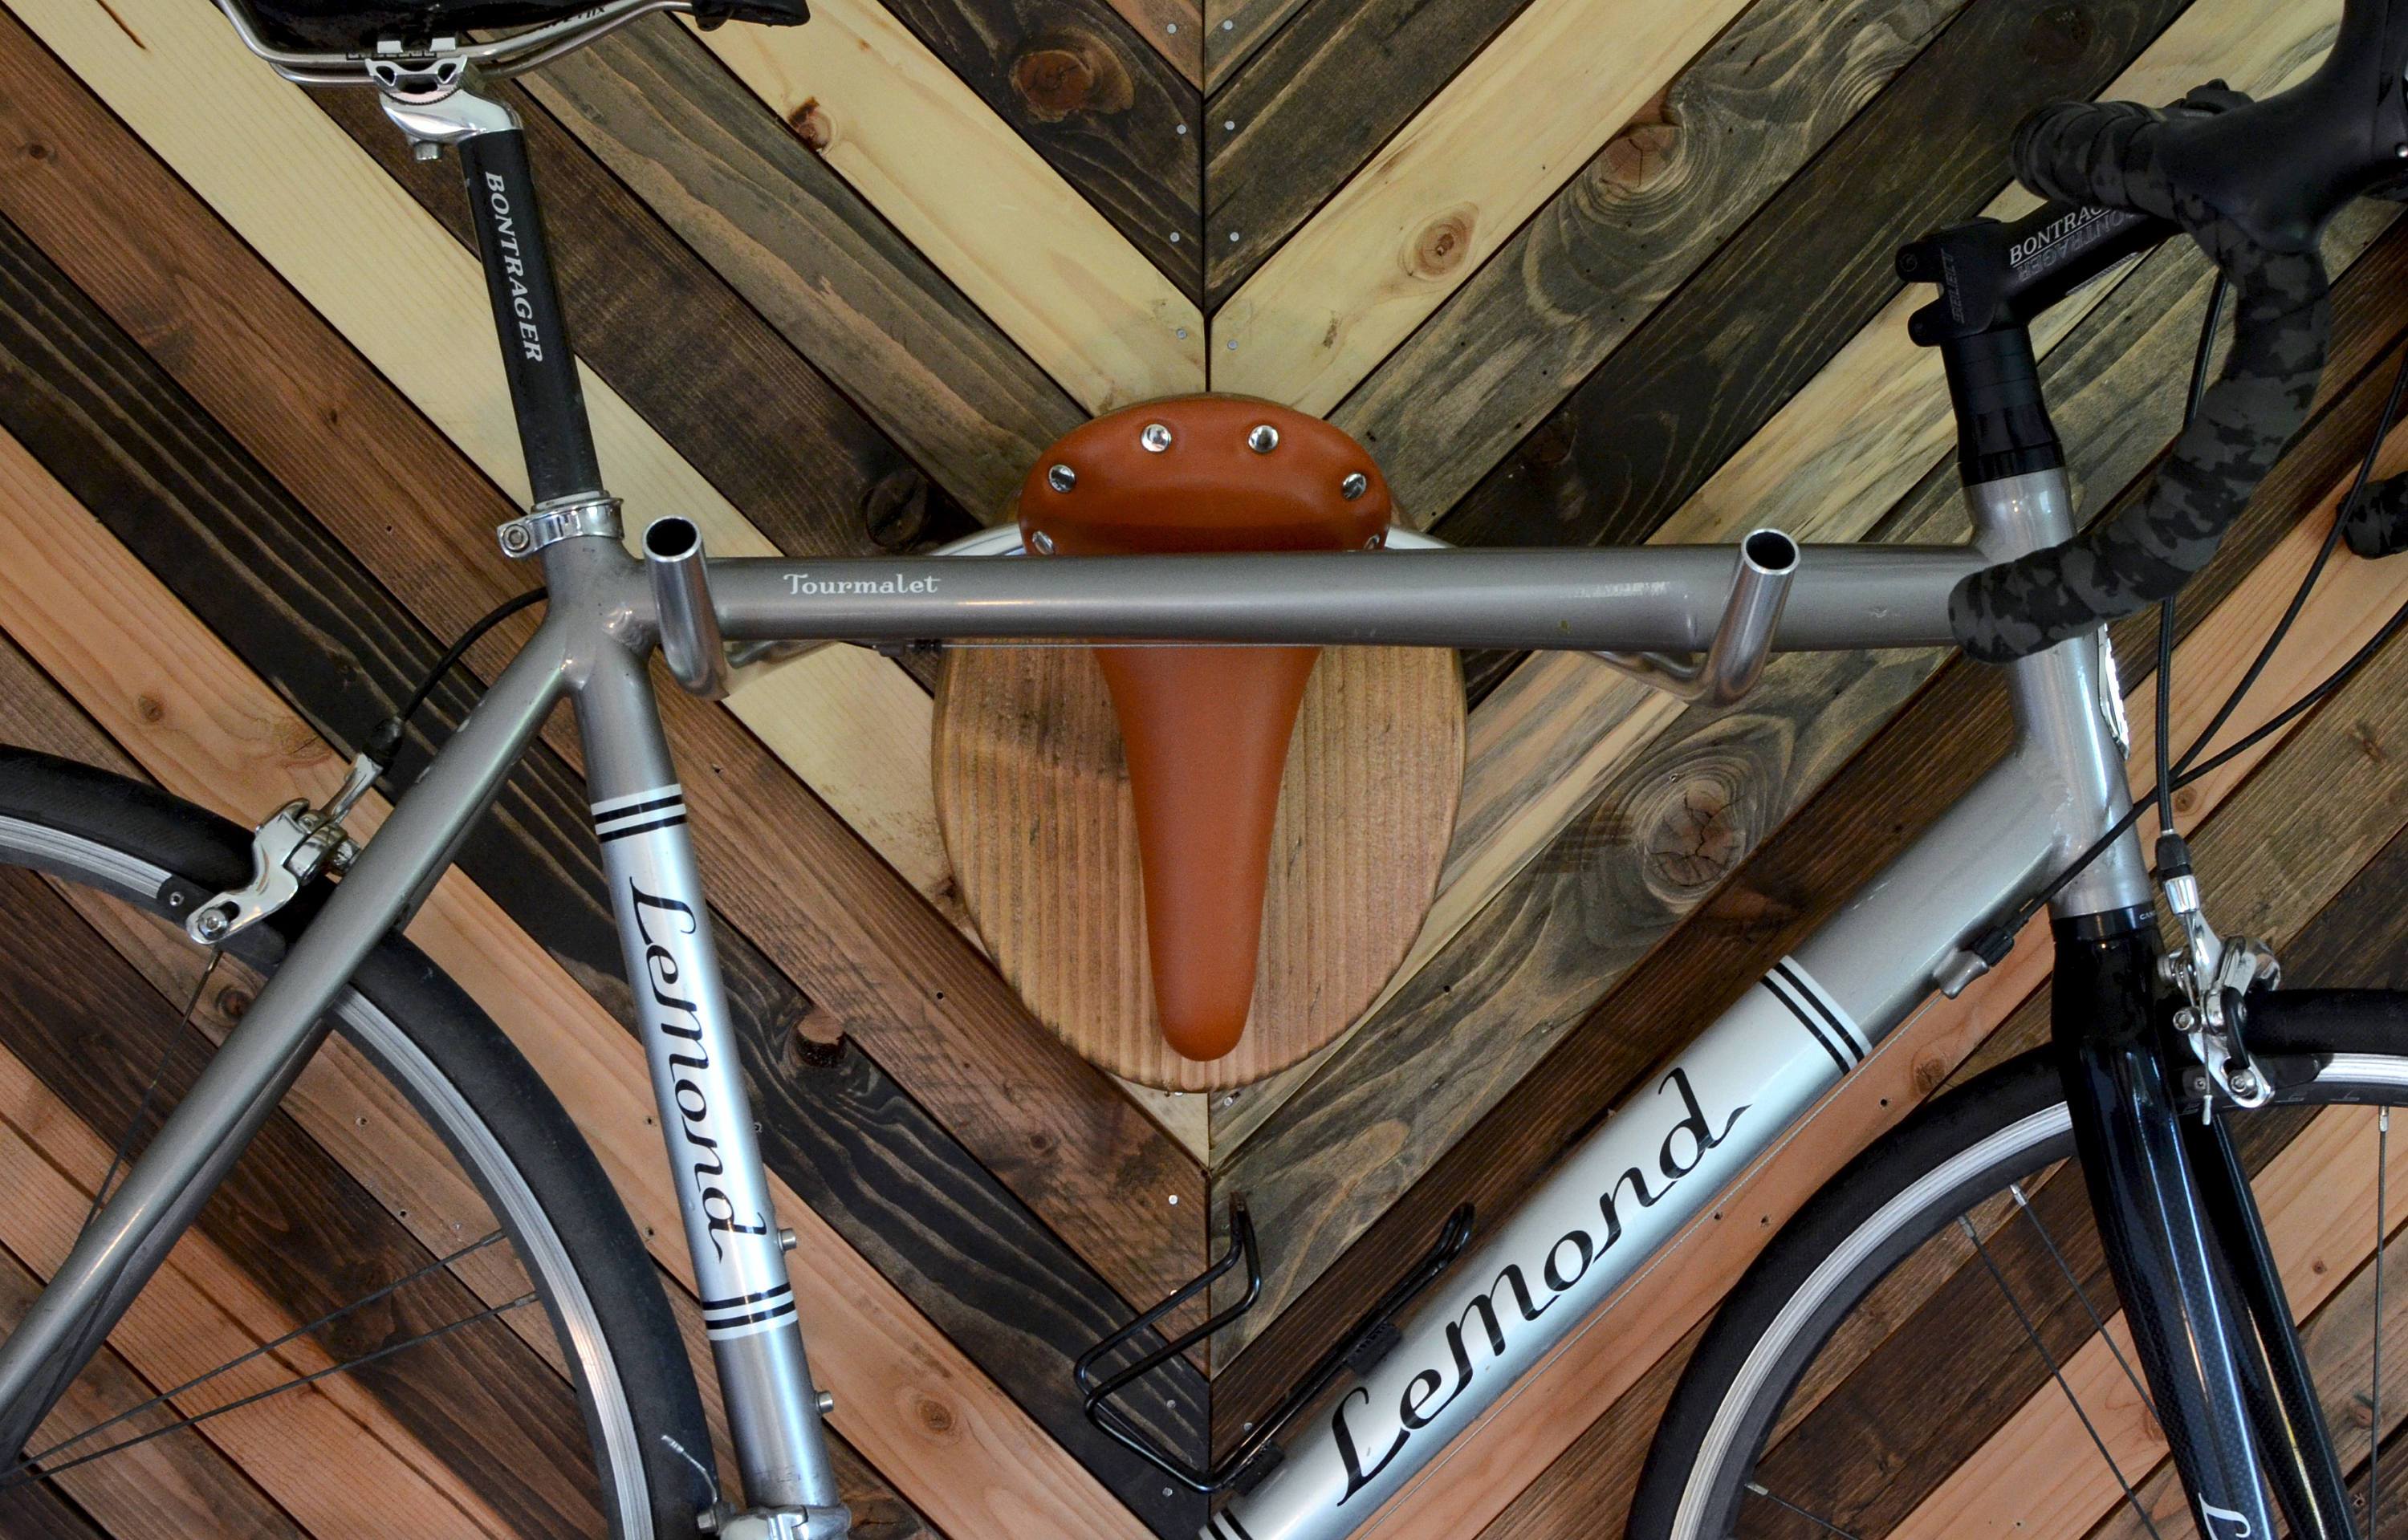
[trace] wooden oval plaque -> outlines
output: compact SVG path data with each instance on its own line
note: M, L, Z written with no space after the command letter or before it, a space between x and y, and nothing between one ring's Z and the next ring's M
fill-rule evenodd
M1002 972L1039 1018L1082 1055L1113 1074L1161 1089L1203 1091L1251 1084L1312 1054L1355 1020L1403 961L1431 902L1452 833L1462 780L1465 705L1456 656L1441 649L1334 648L1323 651L1304 697L1281 788L1252 1010L1238 1048L1218 1061L1190 1062L1164 1043L1154 1011L1133 808L1115 717L1098 665L1084 647L953 648L940 669L935 725L936 806L963 901Z

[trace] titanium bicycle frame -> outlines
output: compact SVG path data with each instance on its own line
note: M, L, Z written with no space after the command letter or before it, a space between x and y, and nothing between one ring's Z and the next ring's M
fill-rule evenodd
M386 86L387 110L416 143L461 150L537 507L501 531L505 550L538 556L550 599L546 620L395 807L0 1351L0 1434L17 1449L113 1326L322 1042L325 1012L372 946L410 919L555 705L573 701L585 750L592 810L644 1034L661 1124L749 1504L750 1534L820 1537L846 1533L766 1174L761 1164L681 792L647 669L657 645L682 686L710 695L726 684L726 645L1063 637L1587 649L1685 692L1727 699L1770 650L1950 646L1946 597L1963 575L2073 533L2065 473L2049 467L1971 486L1971 548L1810 547L1761 533L1744 547L1055 559L708 560L691 523L663 519L632 557L602 483L540 232L521 133L509 108L476 93L473 69L410 93ZM1340 1540L1413 1483L1441 1475L1443 1449L1582 1331L1742 1174L1765 1159L1936 990L1954 993L1984 970L1968 939L2066 867L2128 810L2121 699L2101 634L2007 667L2017 740L2006 759L1579 1145L1414 1313L1398 1345L1289 1442L1283 1463L1205 1524L1211 1540ZM2177 1119L2156 1005L2153 897L2136 836L2127 834L2057 895L2059 1043L2102 1231L2174 1453L2209 1535L2271 1533L2259 1453L2282 1450L2275 1485L2298 1533L2343 1536L2350 1520L2292 1499L2338 1488L2290 1331L2238 1168ZM1751 588L1751 554L1784 578Z

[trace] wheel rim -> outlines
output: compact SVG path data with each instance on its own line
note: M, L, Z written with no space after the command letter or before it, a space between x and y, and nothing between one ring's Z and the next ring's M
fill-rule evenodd
M1885 1199L1814 1265L1760 1332L1724 1387L1685 1465L1687 1474L1670 1518L1670 1533L1682 1537L1732 1534L1749 1492L1748 1483L1790 1399L1845 1321L1889 1273L1948 1228L1970 1205L1948 1201L1971 1190L2005 1196L2009 1182L2071 1156L2071 1120L2063 1102L2053 1098L2037 1110L2016 1116L1919 1175ZM2282 1098L2283 1105L2323 1108L2360 1102L2408 1107L2408 1059L2382 1054L2334 1054L2313 1083ZM2358 1266L2368 1267L2401 1238L2400 1204L2376 1218L2385 1233ZM1792 1508L1821 1532L1851 1536L1855 1532L1771 1493L1758 1492L1779 1507ZM2373 1436L2386 1473L2398 1462L2385 1443L2399 1441L2404 1430L2377 1428ZM2123 1500L2082 1521L2081 1533L2113 1518ZM2386 1393L2380 1416L2396 1422L2400 1403ZM2111 1291L2102 1307L2111 1319L2117 1309ZM2378 1308L2396 1320L2397 1305L2381 1305ZM2147 1482L2153 1464L2140 1468L2141 1484ZM1885 1256L1870 1277L1867 1268Z

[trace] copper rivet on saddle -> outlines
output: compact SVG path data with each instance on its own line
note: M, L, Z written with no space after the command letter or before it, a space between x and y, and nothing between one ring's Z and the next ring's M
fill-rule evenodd
M1247 438L1248 447L1258 454L1267 454L1275 449L1281 440L1275 426L1266 423L1254 426L1250 432Z
M1368 478L1360 472L1348 474L1341 481L1340 489L1342 496L1349 501L1359 499L1368 489Z
M1168 425L1158 422L1146 424L1140 435L1140 443L1147 451L1159 453L1168 449L1172 441L1172 434Z
M1057 463L1049 468L1046 478L1048 485L1056 492L1068 492L1075 487L1077 480L1076 475L1072 468L1067 464Z

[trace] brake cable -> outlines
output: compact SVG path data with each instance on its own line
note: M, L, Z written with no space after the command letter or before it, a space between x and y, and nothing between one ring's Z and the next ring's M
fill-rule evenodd
M2364 644L2307 692L2260 726L2203 761L2198 757L2227 724L2260 677L2299 617L2342 538L2347 514L2361 499L2408 391L2408 351L2404 349L2378 421L2333 522L2283 614L2249 666L2208 724L2179 759L2165 763L2171 710L2171 689L2164 668L2170 650L2171 600L2160 620L2158 701L2158 783L2039 891L1972 938L1966 947L1987 969L2003 960L2025 926L2153 806L2172 806L2172 793L2202 778L2275 734L2344 685L2408 625L2408 604L2403 604ZM2212 301L2194 373L2191 405L2194 410L2219 307Z

